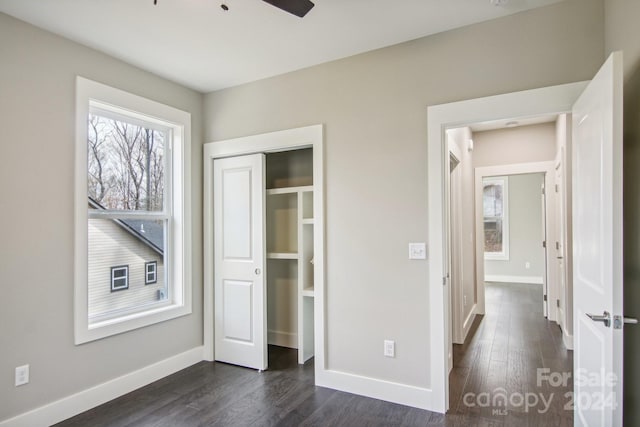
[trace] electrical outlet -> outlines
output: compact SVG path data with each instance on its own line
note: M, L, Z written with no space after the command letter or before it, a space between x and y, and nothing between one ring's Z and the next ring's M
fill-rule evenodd
M20 386L28 383L29 381L29 364L21 366L15 368L15 387Z
M384 356L387 357L391 357L391 358L395 357L395 342L391 340L385 340L384 343Z
M525 269L530 269L531 265L530 262L526 261L528 262L525 262Z

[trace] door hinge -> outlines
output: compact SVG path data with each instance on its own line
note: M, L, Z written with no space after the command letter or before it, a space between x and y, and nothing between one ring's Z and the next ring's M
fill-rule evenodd
M541 190L542 195L545 195L545 189L543 186Z
M447 277L443 277L443 286L446 286L447 284Z
M546 302L547 300L547 295L543 295L543 301Z
M556 250L559 250L560 248L560 243L556 241L556 245L554 246L556 246Z
M556 303L557 308L560 308L560 300L558 299L557 298Z
M555 192L558 193L559 193L559 185L557 184L555 184Z
M546 241L543 241L542 243L542 247L544 248L548 247L546 245Z

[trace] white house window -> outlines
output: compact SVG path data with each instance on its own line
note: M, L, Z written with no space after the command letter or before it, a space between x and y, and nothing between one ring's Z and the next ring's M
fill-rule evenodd
M156 261L152 261L145 264L145 284L153 284L157 283L157 272L156 274L157 267L157 263Z
M129 285L128 278L129 266L119 266L117 267L111 267L111 292L128 289Z
M76 207L75 339L78 344L191 313L191 277L187 266L190 261L189 193L190 115L174 108L94 82L78 77L77 82Z
M508 210L508 177L492 177L483 179L483 212L484 234L484 247L485 259L492 260L509 260L509 239Z

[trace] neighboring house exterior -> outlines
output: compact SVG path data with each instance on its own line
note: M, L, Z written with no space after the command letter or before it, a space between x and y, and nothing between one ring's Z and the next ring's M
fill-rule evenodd
M104 320L115 313L120 313L132 308L139 308L141 304L153 303L166 298L166 288L164 262L164 235L162 226L152 221L132 220L90 219L88 223L88 260L88 282L89 316L92 321ZM89 198L89 207L95 209L104 209L100 204Z

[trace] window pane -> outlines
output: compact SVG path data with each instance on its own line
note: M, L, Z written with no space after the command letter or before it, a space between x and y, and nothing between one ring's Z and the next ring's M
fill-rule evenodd
M490 219L485 217L484 226L484 236L485 240L484 245L484 252L495 252L500 253L503 249L503 234L502 219L496 218Z
M89 114L87 147L88 157L88 197L104 209L163 211L165 168L165 145L166 133L131 123L94 114Z
M505 181L502 179L492 178L483 182L483 204L484 226L484 251L487 253L502 253L504 249L503 240L504 213Z
M101 321L124 314L146 310L150 305L168 302L165 275L165 240L166 220L151 221L145 220L136 220L88 219L88 300L89 322ZM149 284L146 278L148 262L156 262L155 283ZM112 276L114 289L123 288L117 292L112 292L111 284ZM128 271L124 269L112 269L112 267L128 266Z
M483 191L483 209L485 217L501 217L503 214L503 185L496 183L492 183L490 184L485 184Z

